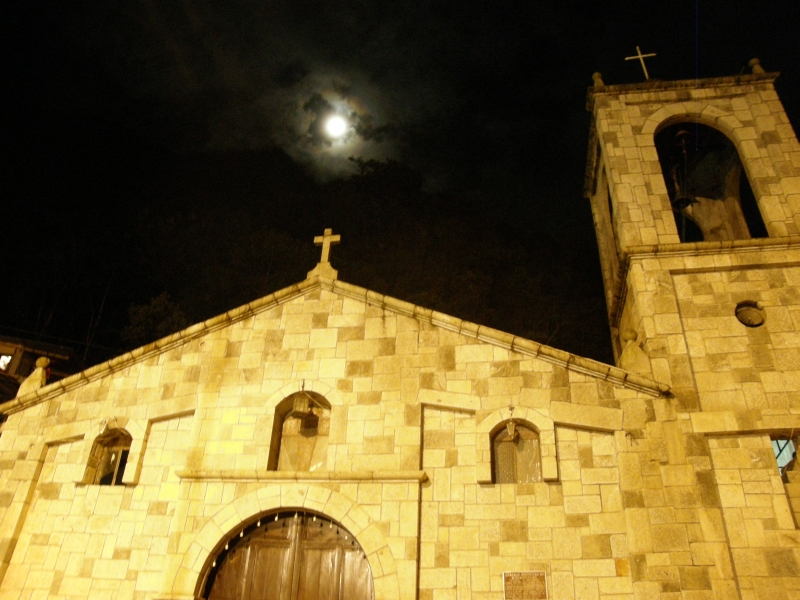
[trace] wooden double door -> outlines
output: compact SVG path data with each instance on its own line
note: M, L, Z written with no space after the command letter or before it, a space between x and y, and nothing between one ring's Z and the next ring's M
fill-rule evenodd
M361 547L348 531L319 515L296 513L281 513L267 516L256 526L252 526L230 541L227 549L220 554L210 575L206 588L208 600L374 600L372 577L368 561Z

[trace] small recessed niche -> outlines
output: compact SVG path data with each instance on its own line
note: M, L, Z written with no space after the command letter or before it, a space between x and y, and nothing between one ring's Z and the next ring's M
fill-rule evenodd
M759 327L765 323L765 315L763 310L756 301L743 301L738 303L735 310L735 314L738 320L744 325L748 327Z

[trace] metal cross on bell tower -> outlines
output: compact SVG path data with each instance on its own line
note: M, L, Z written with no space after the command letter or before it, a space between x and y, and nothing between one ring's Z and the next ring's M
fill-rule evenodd
M645 75L646 80L649 80L649 74L646 67L644 59L647 58L656 56L656 53L642 54L639 46L636 45L637 55L632 56L624 58L626 61L631 60L639 60Z

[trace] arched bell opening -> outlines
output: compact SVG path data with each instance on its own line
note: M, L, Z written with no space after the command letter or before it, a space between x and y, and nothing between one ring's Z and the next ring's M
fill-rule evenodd
M694 122L677 122L663 128L655 134L655 144L681 242L715 241L759 238L768 236L759 208L735 145L721 132L709 126Z
M362 547L351 533L339 523L319 513L298 508L265 513L229 533L212 552L199 583L197 597L211 600L374 600L373 580L368 560Z
M673 211L673 215L675 219L679 234L681 243L701 242L705 240L703 230L686 210Z
M321 395L312 391L302 390L287 397L276 406L267 469L279 471L298 471L317 472L326 470L328 441L330 426L331 404Z

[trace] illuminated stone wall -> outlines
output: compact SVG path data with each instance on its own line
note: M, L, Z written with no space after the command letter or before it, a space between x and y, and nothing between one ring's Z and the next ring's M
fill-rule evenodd
M776 74L756 74L688 82L660 82L591 88L589 106L594 118L586 189L598 229L612 334L621 361L623 332L643 348L654 379L671 387L671 398L652 400L643 430L628 430L628 446L618 457L633 593L636 598L791 598L800 583L800 537L790 505L798 472L788 472L782 482L770 440L795 438L800 425L800 236L800 147L773 87ZM723 132L736 146L768 232L767 238L680 243L654 139L659 130L679 122L704 124ZM755 305L764 324L751 328L736 317L741 302ZM609 181L611 208L598 184Z
M652 403L666 388L649 379L332 280L313 279L6 405L10 416L0 439L0 536L5 559L0 598L192 598L219 548L262 515L280 508L315 511L340 523L355 536L369 558L378 598L503 598L503 572L544 572L551 598L573 598L575 593L630 594L632 585L619 460L632 443L623 428L642 429ZM332 407L327 463L319 472L275 472L267 469L276 405L302 389L324 396ZM490 434L511 417L539 432L543 482L523 484L491 484ZM86 465L93 441L108 428L125 429L133 439L123 487L85 484Z

